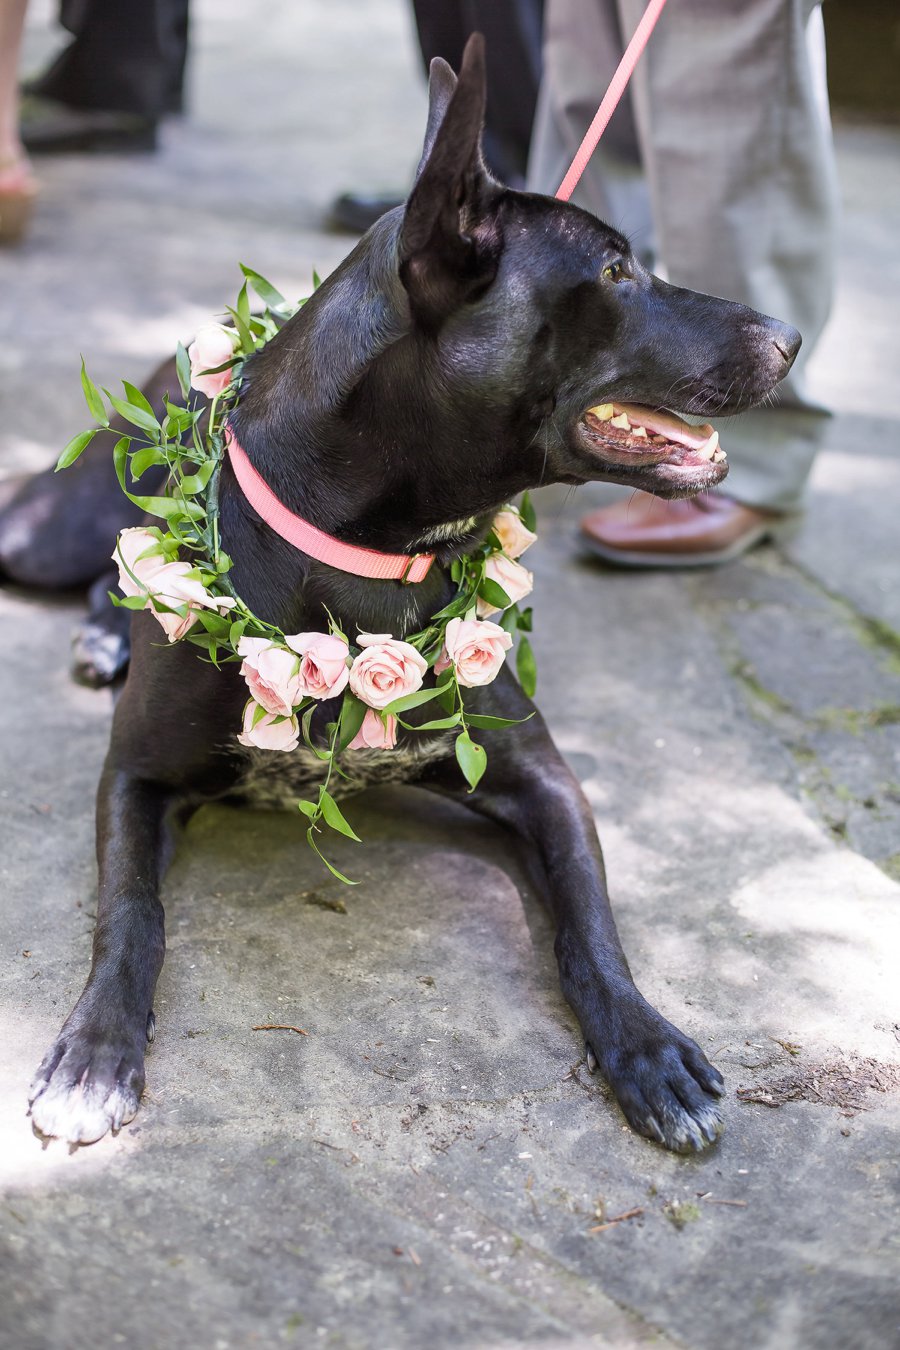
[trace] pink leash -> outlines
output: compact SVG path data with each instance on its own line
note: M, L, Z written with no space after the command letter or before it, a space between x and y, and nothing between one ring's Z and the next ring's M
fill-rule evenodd
M625 51L595 116L556 194L557 199L568 201L580 179L614 111L620 100L664 7L666 0L650 0Z
M295 547L316 560L351 574L378 579L394 579L413 584L424 579L434 560L433 554L393 555L345 543L325 533L288 510L267 485L228 428L226 434L228 455L238 483L249 503L270 528ZM595 116L556 195L559 200L567 201L577 184L625 89L667 0L649 0L647 7L624 54Z

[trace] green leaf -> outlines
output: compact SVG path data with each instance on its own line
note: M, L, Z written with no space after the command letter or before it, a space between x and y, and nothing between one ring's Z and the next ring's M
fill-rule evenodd
M311 738L311 723L318 706L317 702L312 702L301 718L301 729L304 741L307 746L316 756L321 761L326 762L332 757L330 748L324 749L315 745Z
M116 607L123 607L130 610L140 610L146 607L148 598L146 594L134 596L117 597L112 592L108 592Z
M179 407L166 400L167 416L163 423L164 435L175 438L180 438L195 422L201 410L190 411Z
M339 749L344 750L354 738L362 725L367 709L366 705L348 690L345 690L340 715L340 732Z
M520 501L519 510L522 521L526 528L534 532L536 528L536 513L531 500L529 492L525 491Z
M471 606L473 598L471 592L467 592L459 596L442 609L432 616L433 621L463 616Z
M252 269L241 263L240 268L243 274L263 302L274 311L288 308L288 303L283 295L266 279Z
M197 615L197 620L206 630L224 643L227 642L231 624L227 618L210 609L199 607L193 612Z
M195 474L184 476L180 481L180 489L186 495L194 495L204 491L217 465L216 461L210 458L203 463Z
M202 519L204 513L201 507L195 503L178 501L165 497L133 495L126 486L127 455L132 438L126 435L119 438L113 449L113 460L120 487L125 495L142 510L167 520L187 517L195 520Z
M232 316L240 341L240 347L245 355L253 354L256 346L254 338L245 319L238 310L229 307L227 312Z
M523 719L510 719L496 716L481 714L475 714L467 712L466 717L467 724L483 729L500 729L526 722L536 714L533 712Z
M130 405L140 408L156 420L155 411L141 390L127 381L123 380L123 387L125 391Z
M523 636L519 642L516 655L516 665L517 673L522 689L529 697L533 697L536 689L537 675L536 664L531 645L527 638Z
M202 506L192 502L186 502L167 497L134 495L126 492L132 502L145 512L166 520L187 518L191 520L198 521L203 519L204 513Z
M514 634L518 627L519 611L517 606L513 605L502 613L496 620L501 627L509 634Z
M182 394L185 399L189 399L191 387L190 371L191 365L189 356L184 344L178 341L176 351L176 367L178 379Z
M156 437L160 434L161 428L154 414L147 412L144 408L125 401L110 394L108 390L104 389L105 394L114 408L125 420Z
M60 455L54 470L59 471L69 467L77 460L89 444L97 432L97 428L81 433L72 438L67 444Z
M307 841L320 860L336 878L345 884L352 885L360 884L352 880L339 871L323 854L316 843L314 836L314 828L311 826L307 833Z
M84 360L82 356L81 371L81 383L86 403L93 417L105 427L109 427L109 421L105 406L100 396L99 391L87 374Z
M133 479L139 479L148 468L167 462L165 455L155 446L150 446L131 454L129 467Z
M474 790L484 773L487 762L487 756L484 748L477 743L472 741L467 731L463 731L456 739L455 746L456 757L464 776L470 787L470 791Z
M326 605L322 605L328 618L330 631L333 636L336 636L349 645L349 640L346 635L341 629L331 612Z
M241 619L232 623L230 628L228 641L231 646L236 649L238 644L242 637L246 628L247 620Z
M420 732L445 729L449 729L459 724L461 715L458 711L452 715L445 718L434 720L420 724L411 724L399 719L400 725L409 730ZM474 720L467 716L468 721Z
M389 714L396 714L424 704L435 698L448 683L452 681L452 672L447 672L433 688L421 689L416 692L401 697L388 704L383 711Z
M251 313L246 280L245 280L237 297L236 306L237 312L246 327L250 324Z
M453 710L455 706L457 698L457 691L452 681L439 690L436 700L441 708L449 715Z
M343 815L333 797L322 787L320 791L319 802L323 818L330 828L357 842L362 842Z
M512 604L512 600L505 590L496 582L490 578L484 576L477 593L489 604L495 606L501 610L505 610Z
M517 625L520 630L524 632L532 632L532 622L533 612L531 606L525 610L520 612L517 617Z
M312 284L314 290L318 289L321 285L321 280L316 270L314 268L312 271Z
M319 814L319 804L303 799L297 802L298 809L310 819L313 820L317 819Z

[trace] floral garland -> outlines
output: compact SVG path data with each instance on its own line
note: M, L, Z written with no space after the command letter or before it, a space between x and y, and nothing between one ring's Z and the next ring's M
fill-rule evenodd
M112 452L120 486L130 501L165 524L122 529L114 552L123 596L110 595L115 604L153 613L170 642L186 640L202 648L214 664L239 661L249 694L237 740L245 746L288 753L302 741L323 764L324 778L316 800L297 802L308 821L307 840L330 871L342 881L350 881L323 856L315 838L323 825L358 842L329 789L335 776L342 776L341 755L358 749L393 750L399 727L416 732L457 731L454 753L472 792L487 768L486 750L470 736L470 728L495 729L516 724L514 720L467 712L461 690L488 684L496 677L517 634L517 674L527 694L535 692L536 670L530 642L531 610L518 607L532 588L532 574L517 560L536 539L534 512L526 493L519 507L508 505L497 514L484 541L450 566L457 593L422 631L400 638L390 634L358 634L352 643L329 614L328 631L287 634L256 616L233 590L228 576L233 562L219 545L218 470L224 457L226 420L238 401L243 366L303 304L292 306L260 275L242 265L245 280L230 316L233 326L203 325L188 350L178 344L176 363L184 404L167 399L161 422L143 393L125 380L123 399L103 390L110 407L137 430L118 439ZM100 426L73 437L60 456L56 469L71 466L112 415L81 361L81 383L89 410ZM311 720L320 702L341 697L340 712L327 728L327 747L311 739ZM127 485L155 466L168 467L164 496L136 496ZM434 700L442 714L417 726L404 721L403 714ZM209 398L207 430L199 429L206 407L191 407L190 388ZM263 314L251 314L248 283L264 303ZM428 669L437 676L433 688L422 688Z

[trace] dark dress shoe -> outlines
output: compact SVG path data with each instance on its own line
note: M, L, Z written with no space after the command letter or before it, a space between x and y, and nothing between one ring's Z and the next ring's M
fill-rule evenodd
M106 153L129 153L154 151L157 143L157 121L136 114L116 111L79 108L31 94L22 101L20 116L20 136L27 152L32 155L83 152Z
M624 567L641 568L682 568L717 565L734 559L783 528L791 518L750 507L718 494L702 493L690 499L664 500L638 490L630 497L591 513L581 521L582 542L605 561Z
M330 228L356 234L363 234L388 211L401 205L405 199L398 194L369 194L345 193L335 199L331 206L328 221Z

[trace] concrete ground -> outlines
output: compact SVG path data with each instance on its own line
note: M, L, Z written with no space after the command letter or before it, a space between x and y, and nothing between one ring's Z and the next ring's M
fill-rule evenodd
M678 1158L629 1133L601 1085L586 1076L574 1020L558 993L548 923L522 877L515 847L495 829L419 795L384 789L353 804L364 847L333 850L367 884L349 892L319 871L294 818L212 808L197 816L165 886L170 939L142 1113L116 1138L76 1152L37 1143L24 1116L26 1083L86 976L94 900L92 800L110 720L110 696L69 683L66 648L82 602L2 592L0 863L4 894L0 1072L0 1345L14 1350L299 1347L675 1346L882 1350L900 1339L898 1183L900 898L900 390L898 364L900 133L848 125L837 135L846 205L837 312L815 362L815 387L836 411L798 535L726 569L700 575L619 575L579 559L572 532L600 490L545 494L535 565L542 706L596 809L624 942L643 992L706 1048L727 1078L726 1135L702 1158ZM340 187L407 182L416 157L425 104L402 0L269 3L264 24L236 0L197 5L191 118L169 126L155 158L61 158L41 164L43 192L33 231L21 249L0 255L0 452L3 470L43 466L86 420L77 382L79 351L99 383L135 379L236 292L240 259L297 296L343 255L348 241L321 231L323 207ZM30 10L29 57L37 63L50 44L47 0ZM554 663L555 648L578 642L584 669L573 695ZM310 1034L251 1030L266 1021L298 1025Z

